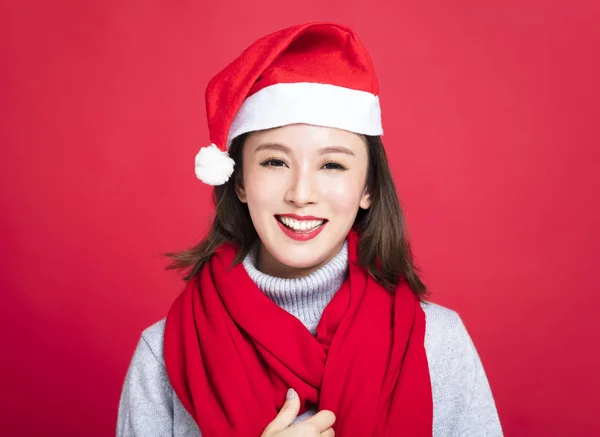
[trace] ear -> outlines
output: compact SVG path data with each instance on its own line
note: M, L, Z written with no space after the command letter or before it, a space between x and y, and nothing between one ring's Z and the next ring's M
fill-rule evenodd
M365 190L362 196L359 204L360 208L364 209L368 209L371 205L371 199L370 194L367 188L365 188Z
M245 189L242 182L235 184L235 191L237 196L240 201L240 202L245 203L247 202Z

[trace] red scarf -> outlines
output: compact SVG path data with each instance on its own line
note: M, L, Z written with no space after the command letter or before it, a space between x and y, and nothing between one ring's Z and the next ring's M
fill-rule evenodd
M233 245L223 245L176 299L168 314L165 330L164 355L167 373L176 394L198 425L203 437L244 436L259 437L269 422L273 420L284 402L287 389L292 386L300 396L302 413L312 406L333 411L337 417L333 427L338 437L394 436L431 437L433 408L430 378L424 345L425 315L417 299L403 280L393 295L380 285L357 262L358 235L353 229L348 236L349 274L324 311L314 337L299 320L278 306L259 290L241 264L229 269L238 251Z

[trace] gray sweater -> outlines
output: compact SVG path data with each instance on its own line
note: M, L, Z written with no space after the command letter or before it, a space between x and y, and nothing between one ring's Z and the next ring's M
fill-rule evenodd
M434 437L502 436L501 426L488 381L477 351L459 315L454 311L436 304L428 302L421 304L426 316L425 348L429 366L433 399L433 426L432 433ZM124 381L118 412L117 437L201 437L201 432L172 389L165 368L163 356L163 337L166 318L162 319L142 332ZM343 282L348 268L348 253L346 243L334 259L310 275L302 278L288 279L271 277L257 270L257 246L253 249L243 262L246 271L261 290L278 305L296 317L314 334L324 309ZM310 410L297 418L296 423L314 414L316 410Z

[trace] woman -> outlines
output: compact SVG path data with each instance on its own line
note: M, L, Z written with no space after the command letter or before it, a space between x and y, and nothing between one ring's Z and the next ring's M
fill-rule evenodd
M208 237L191 250L171 255L176 261L168 268L190 269L185 290L177 297L166 318L143 332L127 374L120 403L117 436L334 436L490 436L503 435L489 385L475 348L457 312L425 301L428 291L417 275L404 226L402 214L381 140L382 130L377 79L368 53L350 28L332 23L312 23L284 29L258 40L210 81L206 93L207 115L212 144L196 155L196 177L215 187L216 215Z

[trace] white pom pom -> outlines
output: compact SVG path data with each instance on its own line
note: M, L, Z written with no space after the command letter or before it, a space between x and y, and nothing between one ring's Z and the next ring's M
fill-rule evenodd
M195 172L198 179L209 185L222 185L228 180L233 172L235 161L229 156L227 152L221 150L213 143L209 146L201 148L195 158Z

